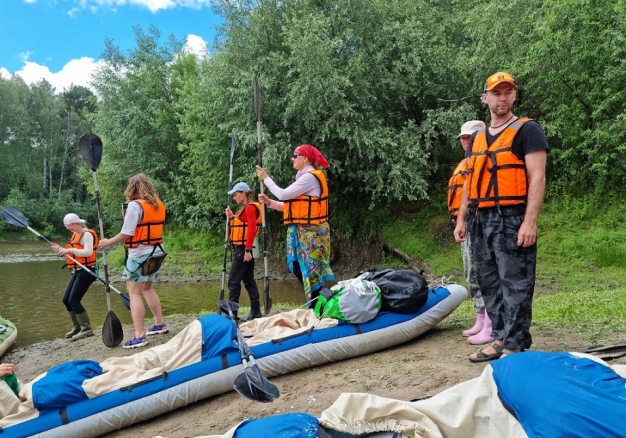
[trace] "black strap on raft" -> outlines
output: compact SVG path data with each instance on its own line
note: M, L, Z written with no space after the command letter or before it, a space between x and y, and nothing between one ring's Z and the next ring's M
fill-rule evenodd
M163 374L154 377L149 379L144 380L128 386L120 388L120 391L125 392L132 392L133 389L143 385L150 382L158 380L162 380L164 381L168 380L168 372L163 372Z
M61 419L62 424L65 425L70 423L69 417L67 413L67 409L68 408L64 407L60 409L59 410L59 415Z
M272 343L281 345L282 343L283 342L304 335L311 336L312 333L315 328L316 327L312 326L307 329L307 330L281 338L277 339L272 339L271 341Z

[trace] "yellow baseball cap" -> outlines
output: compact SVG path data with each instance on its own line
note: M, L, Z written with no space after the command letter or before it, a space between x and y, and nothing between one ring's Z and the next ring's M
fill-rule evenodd
M510 83L514 88L518 88L516 83L515 80L511 74L507 72L498 72L487 78L484 87L484 92L489 91L499 84L505 82Z

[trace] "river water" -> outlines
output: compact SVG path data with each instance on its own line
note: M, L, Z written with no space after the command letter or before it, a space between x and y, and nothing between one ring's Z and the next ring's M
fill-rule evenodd
M68 269L61 269L65 262L54 253L47 244L37 241L30 242L0 242L0 315L8 319L16 325L18 332L16 347L22 347L41 341L64 337L65 333L71 329L71 321L61 300L70 275ZM206 313L217 311L216 301L220 298L221 281L200 283L155 283L155 288L161 300L164 315ZM93 328L102 326L108 310L105 287L101 282L95 281L82 301L90 316ZM270 281L270 291L273 303L289 303L304 304L304 295L300 284L295 278L290 281ZM117 294L112 290L110 296L113 311L124 325L133 323L130 314ZM113 286L121 292L126 292L125 283L118 278L111 278ZM249 306L249 300L243 285L240 302L242 306ZM152 316L148 308L146 312L146 325L152 324ZM257 279L257 284L262 295L263 287L263 279ZM100 277L104 278L104 273L101 269ZM162 269L167 269L167 261ZM227 286L225 293L228 297Z

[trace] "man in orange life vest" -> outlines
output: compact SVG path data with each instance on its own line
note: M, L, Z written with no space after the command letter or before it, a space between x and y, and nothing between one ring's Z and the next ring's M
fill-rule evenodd
M464 274L473 303L473 307L476 315L476 322L472 327L462 332L463 336L468 337L469 344L482 344L493 341L491 335L492 327L491 322L486 313L484 302L481 295L480 288L477 282L469 236L466 236L466 240L460 244L464 270ZM449 181L448 188L448 208L452 222L456 222L463 193L463 188L468 171L469 158L465 157L458 165ZM463 124L461 128L461 132L458 136L464 151L467 151L471 135L478 130L485 129L485 123L479 120L472 120Z
M544 195L546 159L549 148L544 131L538 123L528 118L519 118L511 112L516 96L517 85L512 75L505 72L498 72L486 79L482 100L489 108L491 121L487 128L472 135L466 155L469 159L469 173L464 186L464 193L454 233L457 242L466 241L466 231L470 234L477 278L488 315L492 323L493 343L468 357L471 362L484 362L522 351L530 347L532 339L529 331L532 318L532 302L535 280L536 258L537 220Z

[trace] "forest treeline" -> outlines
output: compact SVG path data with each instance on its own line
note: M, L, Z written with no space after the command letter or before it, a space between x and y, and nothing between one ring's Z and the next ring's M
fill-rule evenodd
M169 222L179 227L206 230L222 225L228 181L231 133L237 138L233 177L259 188L253 168L257 161L256 121L253 104L252 77L258 76L262 90L263 163L269 173L283 188L294 179L289 157L299 143L314 143L328 159L332 227L339 236L372 235L403 202L430 201L443 210L446 180L463 153L456 137L464 120L488 118L488 109L479 101L485 77L498 70L510 71L519 83L515 113L537 119L544 127L550 144L547 197L583 192L605 196L622 192L626 184L626 167L622 166L626 145L626 1L520 0L507 1L425 0L216 0L212 5L224 20L207 59L186 53L180 40L162 36L158 28L135 28L136 47L124 54L111 40L105 40L101 66L92 79L92 90L75 86L58 94L46 81L29 86L16 76L0 81L0 205L20 207L34 227L50 232L61 229L61 216L71 210L96 222L92 175L79 154L78 139L90 131L102 137L105 153L97 173L107 226L119 226L121 201L128 176L141 172L151 177L168 206ZM277 215L268 215L270 228L278 223Z

